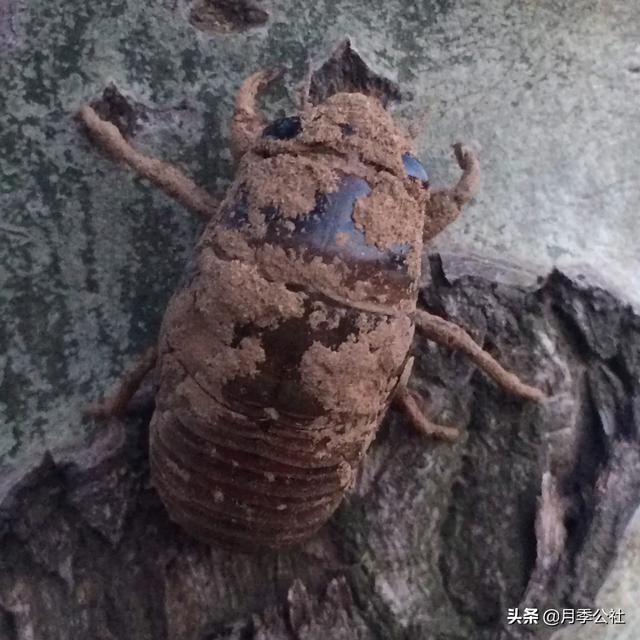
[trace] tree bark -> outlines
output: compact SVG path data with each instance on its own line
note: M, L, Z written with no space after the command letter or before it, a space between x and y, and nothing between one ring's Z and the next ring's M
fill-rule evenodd
M508 607L589 607L611 564L619 537L640 499L639 385L640 375L640 317L632 308L597 284L556 270L541 283L528 272L475 258L432 254L421 298L424 307L461 324L482 344L526 380L546 388L550 398L538 406L510 398L462 357L416 338L416 364L410 386L428 400L433 417L463 430L456 444L435 443L413 433L400 415L390 412L362 466L357 485L327 526L303 547L280 553L242 555L204 546L192 540L170 522L148 479L147 430L152 395L144 389L126 420L107 423L87 445L37 460L18 476L1 478L0 489L0 634L1 640L54 639L308 640L334 638L446 640L468 638L491 640L549 636L550 628L507 625Z

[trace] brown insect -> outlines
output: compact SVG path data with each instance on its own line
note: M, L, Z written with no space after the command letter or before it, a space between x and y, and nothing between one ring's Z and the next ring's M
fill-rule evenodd
M232 126L232 149L238 173L220 205L173 166L141 155L127 143L116 128L85 105L79 113L93 140L116 159L125 163L208 222L194 252L184 286L174 294L163 321L159 340L113 396L92 410L104 417L121 413L147 373L157 367L158 385L150 439L151 477L172 519L201 541L246 549L276 548L302 542L324 524L341 501L391 402L397 403L421 432L453 440L457 430L431 423L420 410L420 401L405 387L411 366L410 347L416 327L432 340L463 352L508 391L534 401L543 398L542 392L521 382L486 353L459 327L416 307L423 245L457 217L461 207L471 199L479 184L479 164L470 149L456 144L455 153L463 174L454 188L430 190L424 168L412 154L410 140L376 98L357 93L337 93L315 107L306 100L300 114L265 125L256 108L256 96L275 76L261 71L246 80L237 97Z

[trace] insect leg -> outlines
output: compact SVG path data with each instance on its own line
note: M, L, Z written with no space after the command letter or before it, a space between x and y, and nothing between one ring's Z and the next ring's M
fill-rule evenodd
M142 177L147 179L153 184L187 208L205 219L209 220L218 211L218 200L199 187L178 168L168 163L146 156L135 149L125 140L116 126L100 117L91 106L85 105L80 110L78 115L87 128L93 141L105 150L112 158L129 166Z
M504 369L491 355L475 342L467 332L455 324L423 310L417 310L415 317L416 328L420 330L426 337L441 345L462 351L483 371L488 375L506 391L529 400L540 402L547 396L539 389L523 383L515 374Z
M104 399L98 403L92 405L85 410L85 415L100 418L107 418L122 415L125 411L130 401L142 383L147 374L154 368L157 358L157 347L154 345L145 352L135 367L125 374L113 394Z
M265 70L254 73L244 81L236 97L234 113L231 126L231 150L235 163L252 147L256 139L260 136L265 124L264 119L257 107L256 102L257 97L269 84L282 75L282 70Z
M425 242L432 238L457 218L460 213L461 208L471 200L477 192L480 184L480 168L479 161L475 153L469 148L457 142L453 148L458 163L463 172L457 184L450 188L443 188L432 191L426 209L424 230L423 234Z
M459 432L456 428L440 425L429 420L420 405L420 402L416 394L408 390L404 384L400 384L396 390L393 401L396 406L401 409L410 423L418 432L431 438L453 442L457 440L459 436Z

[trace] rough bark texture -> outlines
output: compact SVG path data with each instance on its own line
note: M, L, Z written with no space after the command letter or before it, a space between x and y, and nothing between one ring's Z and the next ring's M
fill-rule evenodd
M425 396L438 419L460 426L464 433L456 445L434 444L412 433L399 415L390 414L363 465L356 488L323 532L299 550L254 556L228 553L195 543L170 522L148 480L147 433L150 393L140 393L138 407L125 422L112 421L84 448L34 461L31 471L2 481L0 496L0 636L1 640L100 638L311 640L325 638L501 639L548 635L549 630L507 626L508 606L589 606L607 573L619 537L640 498L639 386L640 372L640 317L620 300L586 279L555 271L539 286L532 275L477 259L433 255L429 260L430 279L421 293L424 305L467 326L477 339L525 377L547 387L551 398L540 408L508 398L462 358L418 339L416 365L411 385Z
M434 185L450 183L458 176L447 149L455 140L480 140L485 174L483 192L462 221L437 238L439 248L460 244L550 262L584 261L637 290L638 100L637 3L554 0L526 3L492 0L463 3L435 0L411 7L396 0L318 0L299 12L289 0L256 3L114 0L90 4L58 0L0 0L0 317L0 639L317 639L338 638L489 640L548 635L549 630L506 626L507 607L589 605L607 573L629 514L638 504L640 318L604 286L565 271L536 284L536 277L488 261L434 256L423 304L462 323L505 363L552 394L542 408L510 400L462 358L420 341L412 386L429 401L433 418L462 427L463 437L453 446L424 441L392 412L368 455L355 490L320 535L299 550L256 556L235 555L198 545L171 524L147 478L149 388L126 420L92 428L78 418L80 408L103 393L133 357L156 339L158 323L197 232L195 224L155 192L96 155L73 122L72 114L113 82L128 99L109 88L102 112L148 153L180 163L211 191L223 186L231 172L225 136L235 89L253 71L286 63L300 81L309 62L350 32L368 60L390 72L416 97L399 108L409 122L429 112L429 128L419 125L421 159L426 159ZM319 100L341 82L398 99L397 86L373 74L346 44L311 79L311 98ZM292 107L293 82L287 95L277 89L268 101L272 113Z
M338 91L363 92L377 97L386 105L392 102L399 102L402 98L401 88L393 81L374 73L358 53L353 49L350 39L345 39L336 48L330 57L317 69L310 75L309 96L312 102L316 104L323 102L331 95Z

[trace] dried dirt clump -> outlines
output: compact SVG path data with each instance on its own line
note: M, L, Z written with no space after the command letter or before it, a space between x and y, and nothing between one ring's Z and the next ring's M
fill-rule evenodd
M416 278L419 274L420 266L420 256L415 247L421 247L422 227L424 213L419 201L410 196L400 179L387 172L383 171L378 173L370 196L357 199L353 216L356 226L363 231L367 242L383 250L395 249L400 245L406 245L409 249L408 263L409 273Z
M273 157L263 158L250 154L244 158L239 167L234 185L226 199L225 203L237 203L244 193L248 194L248 219L257 230L264 227L264 211L271 208L277 208L279 217L293 219L307 215L315 208L318 194L335 192L339 182L336 163L329 157L308 157L299 155L281 154Z
M221 397L222 386L230 380L240 376L254 375L265 357L258 336L246 336L234 343L236 326L253 325L258 328L274 327L290 317L298 317L303 314L305 293L289 291L284 284L268 281L254 264L236 260L221 259L209 248L202 248L198 260L198 272L191 284L176 294L170 304L163 324L161 348L177 353L185 370L214 396Z
M375 327L365 324L337 348L333 349L315 341L303 356L300 368L304 385L313 391L326 409L331 412L358 415L376 415L381 409L397 379L404 362L413 334L413 326L407 315L377 322Z
M411 150L410 139L377 99L358 93L341 93L333 95L325 102L302 115L302 131L297 140L308 145L324 145L341 154L356 153L362 162L374 167L382 167L402 178L405 174L402 159L403 154Z

